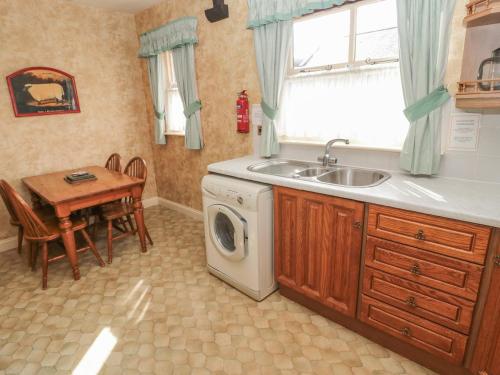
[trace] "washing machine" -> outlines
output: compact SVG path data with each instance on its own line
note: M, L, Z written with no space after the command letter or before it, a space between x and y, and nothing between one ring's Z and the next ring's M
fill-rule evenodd
M271 186L219 175L212 174L204 177L202 181L203 207L206 246L207 266L209 272L259 302L278 288L274 277L273 266L273 195Z

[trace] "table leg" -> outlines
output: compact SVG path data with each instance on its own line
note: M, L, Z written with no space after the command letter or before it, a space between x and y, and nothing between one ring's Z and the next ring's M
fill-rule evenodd
M59 226L62 232L61 236L64 243L66 253L70 264L72 268L73 274L75 280L80 280L80 273L78 265L78 260L74 232L72 229L72 223L68 215L64 217L59 217Z
M146 252L147 250L145 234L145 228L143 208L142 202L140 196L133 196L133 200L134 216L136 222L138 234L140 239L141 247L141 252Z

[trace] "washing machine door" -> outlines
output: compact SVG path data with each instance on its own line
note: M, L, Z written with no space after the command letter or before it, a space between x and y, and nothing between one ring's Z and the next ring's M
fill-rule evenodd
M239 261L246 257L247 229L246 222L242 216L227 206L217 204L207 207L210 236L213 243L220 254L224 257L232 261Z

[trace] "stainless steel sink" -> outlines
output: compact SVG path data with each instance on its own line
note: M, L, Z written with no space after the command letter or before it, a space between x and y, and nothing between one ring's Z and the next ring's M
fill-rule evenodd
M367 169L342 166L325 167L318 163L289 160L276 159L252 165L248 167L248 171L314 182L349 187L370 187L378 185L382 183L391 177L389 173L382 171Z
M338 185L356 187L366 187L378 185L388 179L391 176L385 172L353 168L348 168L342 167L342 168L320 175L317 180L324 183L328 183Z

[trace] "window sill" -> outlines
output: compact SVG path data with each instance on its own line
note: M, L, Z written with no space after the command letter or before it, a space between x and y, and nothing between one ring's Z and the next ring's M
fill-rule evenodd
M163 134L166 136L179 136L184 137L185 135L185 133L177 133L171 132L167 132Z
M381 147L371 146L356 144L351 144L347 145L339 143L337 143L333 146L336 148L357 150L374 151L390 152L399 153L401 152L401 147ZM300 140L291 140L279 139L280 144L292 145L309 146L320 146L325 147L326 142Z

